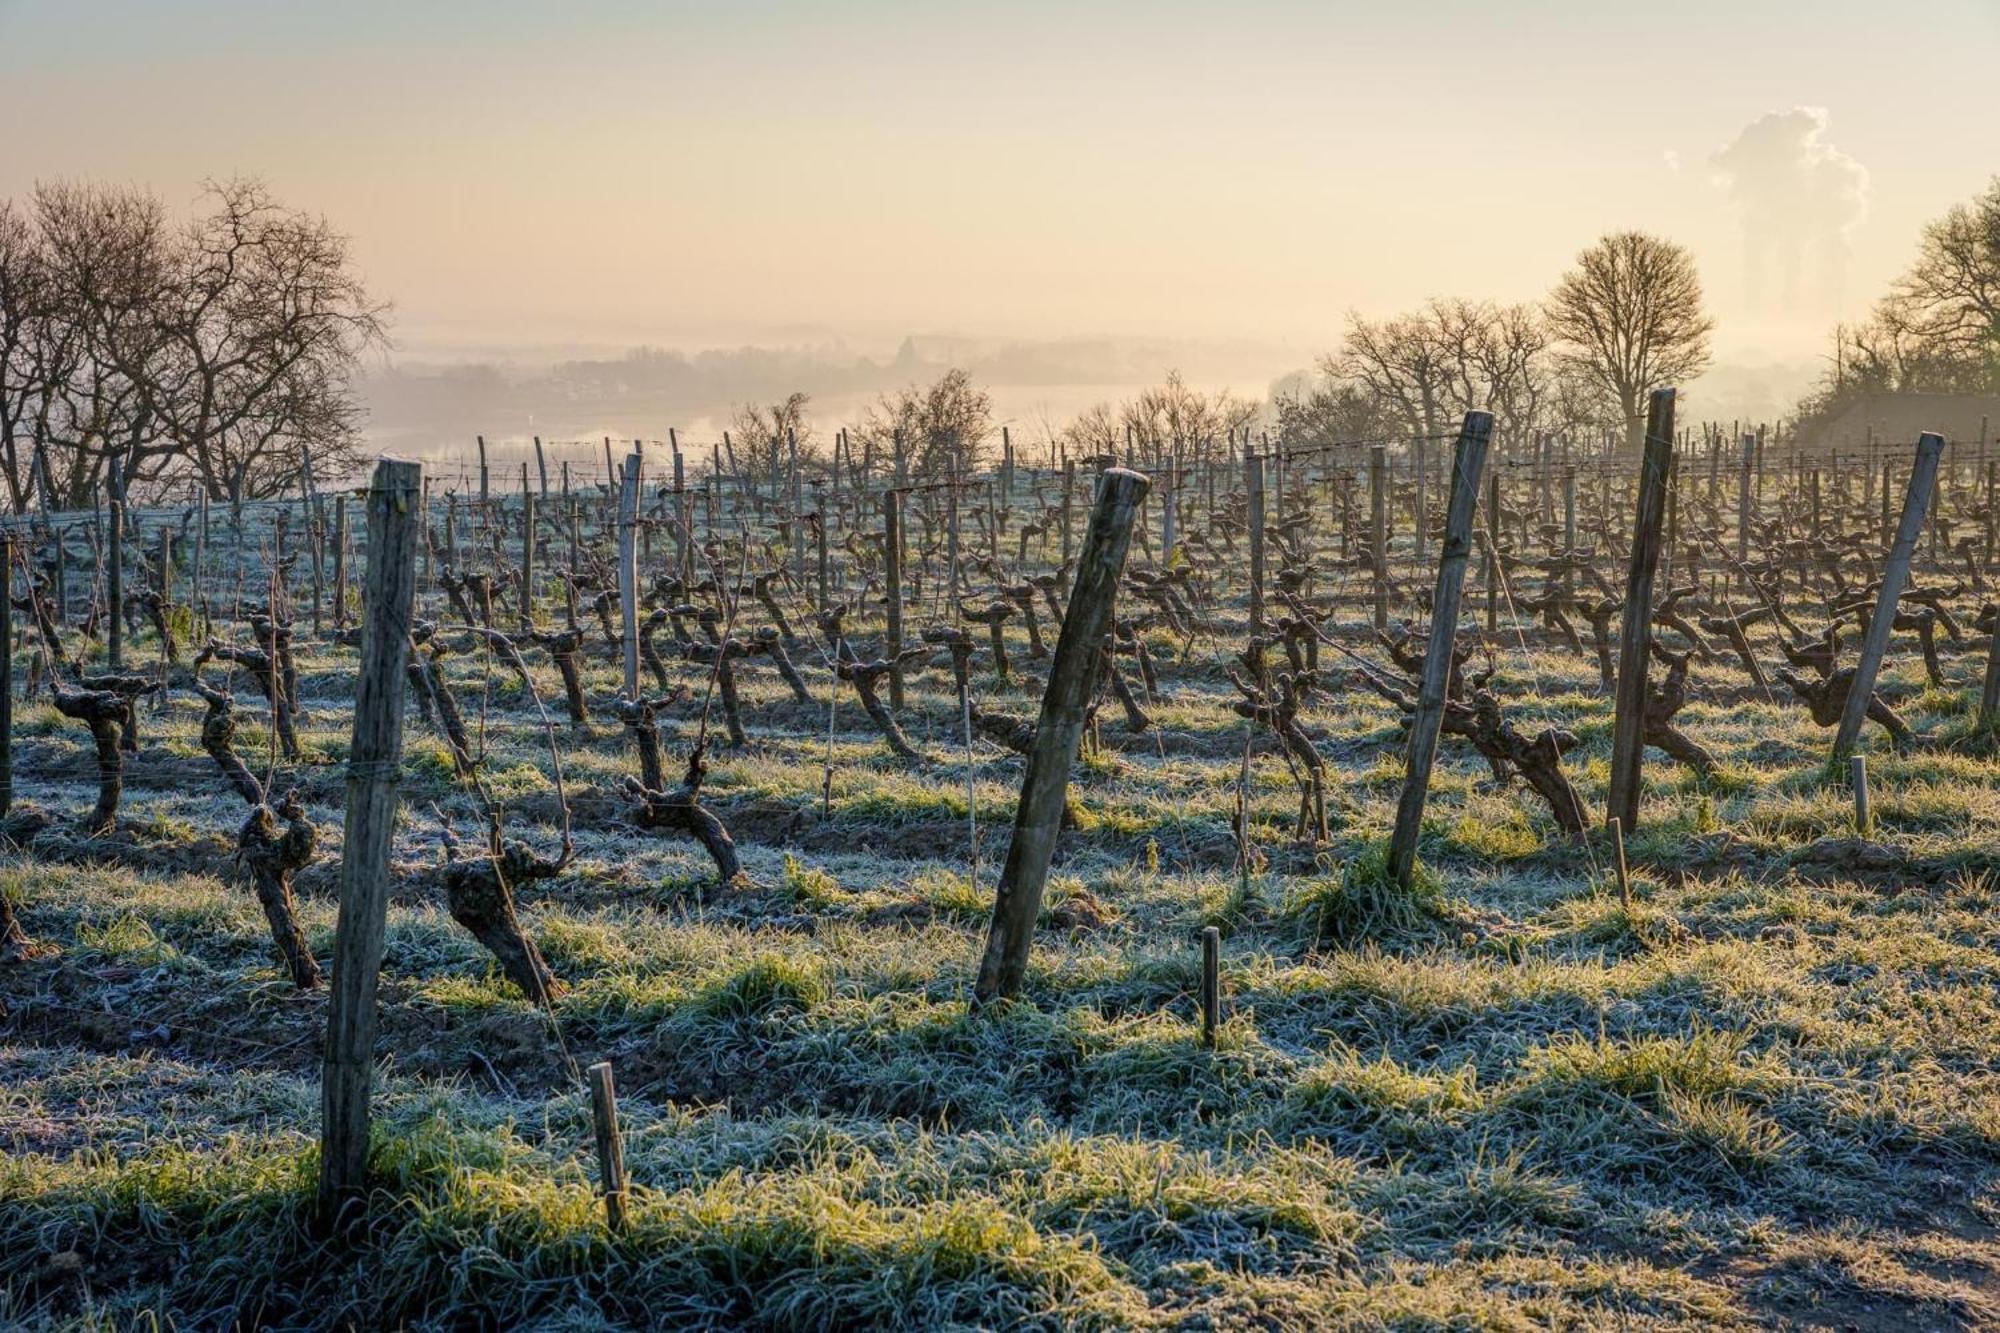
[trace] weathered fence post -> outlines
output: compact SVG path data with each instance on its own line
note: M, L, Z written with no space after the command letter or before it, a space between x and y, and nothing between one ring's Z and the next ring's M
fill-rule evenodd
M973 997L974 1006L1017 994L1023 980L1048 869L1062 820L1069 770L1074 762L1129 546L1134 518L1149 487L1148 478L1129 470L1111 467L1102 474L1048 678Z
M627 1213L628 1193L622 1136L619 1124L612 1066L607 1061L590 1065L588 1071L592 1104L594 1134L600 1170L600 1186L604 1197L608 1228L615 1233L624 1230Z
M1736 582L1740 590L1747 587L1747 566L1752 515L1754 504L1752 489L1752 474L1757 442L1754 435L1746 433L1741 436L1742 459L1740 464L1737 526L1737 559Z
M1207 926L1202 931L1201 1006L1202 1045L1209 1050L1215 1049L1221 1019L1220 948L1220 933L1216 926Z
M1920 435L1902 512L1885 566L1876 606L1869 622L1833 744L1833 757L1837 760L1851 753L1858 739L1892 629L1894 617L1931 498L1944 441L1942 435L1926 431Z
M637 627L638 593L634 539L638 515L641 458L635 453L627 456L622 476L617 523L618 578L622 617L622 648L625 698L636 701L639 697L639 659Z
M1640 800L1640 781L1654 583L1659 557L1666 496L1672 475L1675 389L1653 389L1649 401L1643 458L1620 636L1620 650L1614 709L1613 747L1606 814L1619 818L1626 832L1636 829Z
M0 539L0 816L5 816L11 809L13 790L11 747L13 720L13 639L11 593L13 580L14 540L9 536Z
M533 629L534 575L536 547L535 530L537 505L535 494L524 488L522 499L521 570L520 583L520 622L524 631Z
M322 1125L318 1203L320 1219L329 1227L340 1221L343 1210L363 1197L369 1145L369 1099L377 1021L376 994L385 927L389 857L396 809L407 657L413 618L422 464L386 457L378 461L368 499L368 542L361 658L355 693L336 931L322 1073Z
M1865 755L1850 755L1850 769L1854 811L1855 830L1858 837L1867 838L1872 834L1872 814Z
M1264 624L1265 552L1265 506L1263 458L1246 444L1243 460L1246 491L1250 576L1249 599L1250 630L1254 634L1261 632Z
M108 548L105 581L108 615L107 660L110 671L116 672L122 669L122 636L123 626L122 603L122 586L124 502L114 497L108 504Z
M1418 696L1409 731L1405 778L1388 852L1387 869L1394 882L1407 889L1415 868L1418 838L1443 717L1480 478L1490 443L1493 419L1489 413L1474 410L1465 415L1457 444L1448 502L1445 532L1432 605L1432 615ZM1489 535L1497 530L1498 515L1488 515Z
M334 627L337 634L345 630L347 621L347 596L348 580L347 557L348 531L345 493L335 495L334 586ZM420 540L428 563L428 514L427 506L424 510L424 527L420 531ZM200 597L201 577L201 547L197 547L195 582L197 601Z
M882 499L885 602L885 655L892 665L889 675L892 708L900 710L905 706L903 673L900 663L903 623L902 561L903 554L902 513L903 491L892 487L884 491Z
M1388 618L1387 557L1387 512L1386 445L1373 445L1370 451L1369 469L1371 516L1373 621L1376 630L1386 630Z

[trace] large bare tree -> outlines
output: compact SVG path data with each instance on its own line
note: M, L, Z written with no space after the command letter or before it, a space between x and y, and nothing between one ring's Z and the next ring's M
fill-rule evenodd
M215 500L262 497L294 485L306 457L338 474L353 460L360 414L349 379L363 352L385 341L386 308L371 299L353 269L345 239L322 219L282 207L253 179L206 184L194 216L175 226L158 197L134 188L59 181L39 185L28 208L0 204L0 460L10 505L18 512L39 483L56 506L84 505L115 474L124 486L153 487L191 477Z
M1693 377L1707 365L1712 322L1704 312L1700 280L1691 254L1681 246L1639 231L1608 234L1578 256L1577 264L1557 284L1546 306L1550 327L1563 344L1561 352L1567 362L1597 382L1617 403L1624 422L1628 450L1637 451L1643 444L1645 396L1652 388Z

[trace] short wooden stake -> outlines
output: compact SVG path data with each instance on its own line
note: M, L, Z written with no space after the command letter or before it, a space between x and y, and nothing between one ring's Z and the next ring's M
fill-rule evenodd
M1206 1049L1215 1050L1221 1017L1221 996L1219 962L1220 937L1218 928L1211 926L1203 929L1201 940L1202 944L1201 1003L1202 1015L1202 1044Z
M619 1125L613 1069L609 1062L600 1062L590 1066L588 1071L592 1101L594 1132L608 1226L612 1232L622 1232L627 1222L628 1190L621 1129Z
M1859 837L1866 838L1872 835L1872 814L1865 755L1855 754L1850 757L1850 766L1854 806L1855 831Z
M1629 915L1633 908L1633 903L1622 821L1616 815L1607 821L1613 847L1616 882L1622 908Z

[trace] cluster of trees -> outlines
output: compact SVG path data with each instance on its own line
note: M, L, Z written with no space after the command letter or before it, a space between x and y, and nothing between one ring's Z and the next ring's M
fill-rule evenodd
M1883 297L1865 322L1836 328L1834 366L1820 390L1802 406L1802 420L1835 413L1860 396L1884 392L2000 393L2000 177L1995 177L1983 194L1953 207L1922 230L1915 261Z
M1635 453L1642 443L1647 392L1697 376L1709 362L1711 328L1692 255L1672 242L1635 231L1607 235L1585 250L1542 303L1508 305L1443 298L1386 320L1350 315L1340 350L1321 359L1315 372L1280 381L1266 406L1225 391L1207 392L1189 386L1178 373L1121 404L1100 403L1080 413L1055 434L1071 457L1130 454L1147 465L1166 457L1193 458L1258 425L1271 425L1288 447L1446 435L1469 409L1491 410L1504 437L1523 439L1542 431L1581 440L1617 431ZM990 399L963 369L948 370L933 383L883 395L847 437L856 462L897 462L913 477L974 468L993 428ZM797 436L802 456L813 453L804 393L778 404L741 406L734 417L735 434L764 446L736 459L738 468L760 478L771 465L770 441Z
M1260 416L1259 404L1224 390L1208 393L1189 387L1177 371L1169 371L1163 383L1115 407L1100 403L1083 412L1066 425L1058 437L1072 457L1111 454L1123 457L1129 443L1135 457L1151 461L1163 457L1195 457L1200 449L1229 440L1236 430L1249 428Z
M845 430L848 465L891 470L908 477L924 478L974 470L993 428L991 396L976 385L967 369L951 368L927 385L911 384L896 392L881 394L858 423ZM730 433L733 471L755 482L769 481L787 466L793 442L802 460L824 460L829 449L818 437L808 414L810 396L796 391L777 403L742 402L732 413Z
M1692 257L1683 247L1642 232L1609 234L1584 251L1542 304L1502 304L1438 298L1417 310L1379 321L1351 314L1340 351L1321 358L1317 375L1279 385L1271 404L1277 427L1288 443L1297 445L1446 433L1468 408L1491 410L1503 435L1518 438L1545 431L1581 438L1615 428L1635 451L1642 441L1646 395L1650 388L1691 378L1707 366L1712 322L1704 312L1700 283Z
M14 513L42 498L53 507L88 507L105 486L146 494L193 479L216 501L265 497L297 484L302 461L338 473L356 462L360 411L350 381L362 353L386 342L386 306L371 299L352 265L346 239L320 218L286 209L255 179L207 183L192 216L176 221L156 194L138 188L63 181L42 184L25 201L0 200L0 481Z

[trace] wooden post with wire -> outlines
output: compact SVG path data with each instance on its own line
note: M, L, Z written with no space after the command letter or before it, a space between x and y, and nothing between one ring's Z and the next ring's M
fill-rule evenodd
M622 1232L626 1226L629 1198L622 1135L619 1124L613 1068L609 1062L598 1062L587 1069L592 1103L594 1136L599 1166L600 1186L605 1204L607 1225L613 1233Z
M617 525L618 588L621 605L623 675L625 698L636 701L639 697L639 651L637 621L638 599L635 541L635 531L638 520L641 456L634 452L626 457L621 481Z
M1427 791L1447 702L1447 691L1481 474L1491 439L1493 416L1483 411L1466 412L1456 446L1443 543L1433 598L1431 621L1417 699L1409 727L1405 777L1387 856L1387 872L1396 883L1407 890L1412 880ZM1497 515L1489 515L1489 536L1497 524Z
M384 457L377 462L367 504L367 561L361 659L355 690L337 919L322 1071L322 1112L318 1212L323 1225L332 1229L364 1198L369 1147L369 1103L377 1026L377 991L389 892L389 860L397 801L407 662L414 609L423 466L419 462Z
M1615 684L1613 739L1607 815L1619 818L1625 831L1636 828L1640 802L1647 676L1650 653L1653 590L1660 554L1666 496L1672 475L1675 389L1662 387L1650 393L1636 513L1620 633L1618 669Z
M1370 451L1369 465L1372 557L1371 561L1373 618L1374 628L1386 631L1388 621L1387 542L1387 468L1386 445L1373 445Z
M1249 607L1250 629L1253 635L1261 632L1264 626L1265 568L1265 504L1263 459L1246 440L1243 458L1246 491L1249 558Z
M1889 553L1875 607L1871 615L1831 751L1835 760L1846 757L1854 750L1887 647L1899 601L1932 496L1944 442L1941 434L1925 431L1919 437L1904 504Z
M898 712L905 706L903 673L900 662L903 638L903 611L902 566L903 555L902 512L904 491L892 486L884 491L882 498L884 580L886 609L885 655L892 665L889 673L891 704Z
M1094 693L1106 635L1111 626L1116 592L1130 546L1133 522L1150 484L1145 476L1123 468L1109 468L1102 474L1045 689L973 997L974 1007L1016 994L1024 980L1034 927L1040 910L1048 870L1062 822L1069 772L1077 753L1088 705Z

